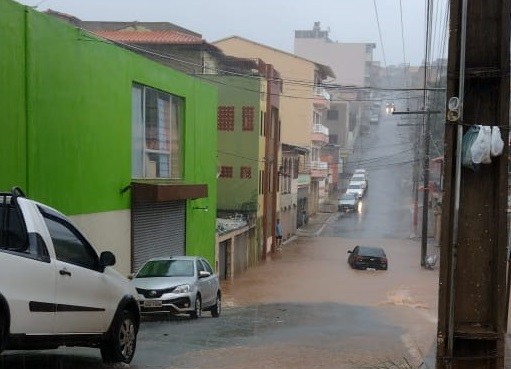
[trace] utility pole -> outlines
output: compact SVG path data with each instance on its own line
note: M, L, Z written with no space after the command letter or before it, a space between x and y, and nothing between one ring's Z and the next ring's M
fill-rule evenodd
M450 108L445 125L444 189L441 236L436 368L504 369L506 323L507 319L506 301L507 225L507 170L508 166L510 42L509 28L510 0L450 0L450 32L446 99L454 102ZM461 167L462 136L470 124L495 125L500 126L504 143L503 155L492 159L492 164L484 164L476 171Z
M420 259L421 266L425 266L425 263L427 255L428 224L429 216L429 163L430 147L429 149L430 141L430 112L429 112L423 116L424 128L424 145L423 190L423 203L422 222L421 245L421 261Z

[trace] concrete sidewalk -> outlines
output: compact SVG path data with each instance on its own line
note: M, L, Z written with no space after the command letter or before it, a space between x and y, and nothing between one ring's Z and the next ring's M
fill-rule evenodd
M337 213L327 213L319 212L314 215L310 217L308 223L302 227L297 230L295 235L285 240L282 244L283 245L290 243L299 237L318 237L326 223L333 217L337 216Z

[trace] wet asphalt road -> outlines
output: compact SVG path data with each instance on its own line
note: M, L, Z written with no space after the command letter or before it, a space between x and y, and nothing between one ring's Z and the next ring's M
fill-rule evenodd
M412 215L411 211L412 197L412 162L414 158L414 150L411 145L409 133L412 127L407 126L398 127L399 118L382 116L379 124L371 125L371 131L361 136L355 145L355 154L347 166L347 171L352 172L358 168L365 168L368 173L369 186L359 205L359 213L340 214L337 222L325 229L322 235L327 236L339 236L355 238L363 237L370 238L408 238L412 232Z
M407 151L408 135L400 133L395 121L384 120L362 139L362 153L352 165L366 168L369 173L369 189L362 202L362 211L358 214L332 215L322 229L321 237L302 237L285 245L282 250L264 263L247 271L232 283L224 283L224 309L220 318L213 318L207 313L199 320L175 317L145 320L141 327L136 355L130 367L135 369L172 368L259 368L279 369L284 368L351 368L370 367L406 359L417 364L433 353L436 323L437 271L422 271L418 265L420 251L416 241L408 239L411 225L410 204L410 164L390 164L411 161L414 152ZM0 368L13 369L29 368L48 369L65 368L88 369L105 368L96 349L66 348L52 351L28 352L9 352L2 356ZM347 251L358 243L377 243L385 248L389 259L389 271L353 271L346 263Z

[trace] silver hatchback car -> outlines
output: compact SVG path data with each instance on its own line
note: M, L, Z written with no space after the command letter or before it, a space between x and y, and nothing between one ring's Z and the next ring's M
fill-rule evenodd
M166 313L179 314L189 314L192 319L196 319L201 316L202 311L210 311L213 318L221 315L221 290L218 276L214 273L208 261L201 257L188 256L153 258L146 262L132 278L132 282L135 286L138 293L139 306L142 314Z

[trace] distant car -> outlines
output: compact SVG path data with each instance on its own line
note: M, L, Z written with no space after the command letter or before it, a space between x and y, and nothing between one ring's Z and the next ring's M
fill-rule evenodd
M341 197L338 202L338 211L343 212L354 212L358 211L358 197L356 194L350 193L346 193L341 196Z
M365 192L365 184L361 182L350 182L348 185L346 193L356 194L359 199L362 198Z
M363 185L366 190L368 186L368 182L366 177L365 174L359 173L352 175L350 182L354 183L359 182L361 182Z
M356 246L353 250L349 250L348 253L349 253L348 262L351 267L355 269L366 269L370 268L373 269L388 270L388 260L386 255L384 251L381 247L363 246Z
M221 315L221 291L218 277L213 271L208 261L201 257L191 256L177 256L149 259L132 278L132 282L137 289L140 309L142 315L158 313L189 314L192 319L196 319L201 316L202 311L210 311L213 318Z
M366 176L366 180L367 178L367 171L365 169L359 168L360 169L355 169L354 174L352 175L362 174Z

